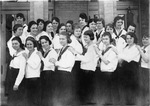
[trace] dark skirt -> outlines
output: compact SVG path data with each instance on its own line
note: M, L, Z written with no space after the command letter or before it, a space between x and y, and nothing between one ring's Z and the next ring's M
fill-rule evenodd
M27 97L26 95L27 102L27 106L41 106L41 91L40 78L26 78L26 84L27 88L26 86Z
M57 70L57 72L55 72L55 89L53 99L53 104L55 105L59 105L64 106L72 104L72 97L73 99L72 95L73 97L72 92L72 79L71 72L64 71L60 70Z
M45 70L47 71L42 71L41 74L41 100L42 106L53 106L53 102L52 104L53 101L53 97L54 87L54 81L55 83L54 78L54 72L50 70Z
M8 91L8 106L25 106L26 105L25 96L25 82L24 78L18 88L18 90L14 91L13 88L14 85L19 72L19 69L12 68L11 67L9 71L8 69L7 83L6 87L8 88L6 88Z
M135 105L137 101L137 97L139 96L139 65L138 63L133 61L129 62L129 63L124 61L122 64L122 67L119 68L118 76L119 88L120 93L121 103L128 105Z
M85 104L92 103L94 102L95 88L95 84L96 86L95 81L95 72L90 70L81 70L83 69L80 70L82 74L81 74L80 78L79 87L79 100L81 104Z

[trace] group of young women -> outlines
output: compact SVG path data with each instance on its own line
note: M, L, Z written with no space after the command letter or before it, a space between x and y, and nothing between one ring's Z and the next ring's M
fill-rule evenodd
M122 17L118 16L114 17L114 22L106 25L104 19L87 19L86 13L81 13L79 16L79 23L73 24L72 20L67 21L66 24L60 22L59 18L53 17L51 21L45 21L39 18L37 22L31 21L23 28L22 24L18 23L14 25L13 30L14 34L7 43L11 57L12 56L6 78L6 90L8 94L8 106L59 106L57 105L63 106L77 104L94 104L98 103L105 104L136 104L139 90L142 89L140 93L144 98L141 104L144 104L149 92L148 87L149 60L150 46L150 40L149 36L143 36L142 43L143 41L143 47L137 46L137 38L135 33L136 27L133 23L129 25L126 32L122 27L123 21ZM16 23L18 18L24 20L23 14L19 13L16 18ZM25 33L25 28L28 31Z

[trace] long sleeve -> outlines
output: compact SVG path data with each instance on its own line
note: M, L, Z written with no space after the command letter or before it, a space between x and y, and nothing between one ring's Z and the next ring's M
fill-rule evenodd
M26 61L24 57L22 56L20 59L20 61L19 72L15 82L15 85L20 85L20 84L24 77L25 73Z

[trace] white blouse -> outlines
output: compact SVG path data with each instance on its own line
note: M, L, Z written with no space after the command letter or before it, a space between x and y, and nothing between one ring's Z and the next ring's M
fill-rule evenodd
M18 85L19 86L24 77L25 73L26 61L27 60L23 57L22 53L26 52L24 51L19 52L17 55L15 52L14 56L15 56L13 60L11 60L9 67L10 65L10 67L19 69L19 72L16 79L15 84L16 85Z
M43 63L44 61L44 66L43 71L48 70L52 70L53 72L55 68L54 63L52 63L48 60L53 59L57 60L58 55L54 49L52 48L50 48L50 50L46 57L44 58L42 58Z
M127 46L124 48L122 53L120 55L119 53L119 58L124 60L128 62L128 63L132 61L139 62L140 56L140 54L136 46L136 44L132 45L131 47Z
M55 34L54 39L53 37L52 44L54 49L61 49L62 47L61 43L60 45L59 35L57 34Z
M91 44L87 49L87 53L86 51L85 55L77 55L77 56L81 61L81 69L86 70L88 70L95 71L96 69L98 58L99 58L95 50L94 46L96 46L96 44Z
M150 70L150 62L146 63L142 58L141 60L141 67L145 68L149 68ZM150 58L149 54L150 56L150 45L148 46L144 49L145 51L145 53L143 53L147 56L146 57L150 59L149 56ZM144 48L143 46L142 49Z
M86 45L86 42L84 40L84 32L90 29L89 28L89 27L86 26L83 30L81 34L81 40L84 46Z
M28 78L35 78L40 77L40 72L41 64L41 60L39 56L37 54L37 50L34 50L34 51L28 59L27 61L26 70L25 77Z
M74 35L71 35L70 39L73 41L69 44L69 45L75 49L75 51L76 51L81 54L83 53L83 49L81 44L79 42ZM76 60L80 60L77 58L76 56Z
M100 62L101 67L101 71L104 72L114 72L116 69L118 62L118 57L114 51L113 51L111 47L103 56L103 58L104 58L108 61L110 62L107 64L105 64L101 59L101 64Z
M55 63L56 65L57 67L58 65L58 70L64 71L71 72L72 69L74 65L75 61L75 57L71 51L67 49L62 55L60 59L60 60Z

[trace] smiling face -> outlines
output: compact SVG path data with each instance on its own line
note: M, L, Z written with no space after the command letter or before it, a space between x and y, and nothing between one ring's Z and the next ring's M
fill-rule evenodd
M20 49L20 44L17 40L13 40L12 42L12 46L15 51L16 49L16 51Z
M38 26L38 30L41 31L43 31L44 25L44 23L40 22L39 22Z
M127 30L127 32L133 32L134 34L135 30L135 27L134 27L130 25Z
M150 38L148 37L143 37L142 40L143 46L148 46L150 43Z
M92 42L89 35L84 35L84 40L86 44L90 44Z
M46 27L46 32L53 32L53 28L52 23L49 23Z
M109 36L104 36L103 35L102 40L105 46L106 44L106 46L110 45L110 40Z
M134 38L129 35L126 36L126 41L128 45L130 45L134 44Z
M67 37L64 35L60 34L59 39L61 45L63 46L67 45Z
M23 32L23 27L18 27L15 33L16 36L21 36Z
M37 34L37 25L35 24L33 24L30 29L30 31L31 35L32 35L36 36Z
M96 24L97 29L102 29L103 27L102 21L97 21Z
M57 28L59 24L56 20L53 20L52 23L54 30L57 30Z
M119 29L120 29L123 23L123 21L124 20L120 19L116 21L116 23L115 27Z
M96 23L95 22L91 22L90 24L89 22L89 28L93 31L97 30L96 29Z
M66 31L66 26L61 26L60 30L59 28L59 33L64 32L62 31Z
M45 39L41 39L41 43L42 47L46 50L49 49L50 46L49 41L48 41Z
M81 36L81 30L82 29L78 28L74 30L74 36L78 38Z
M109 26L106 27L106 32L109 32L111 35L113 32L113 28Z
M17 24L19 24L23 25L23 21L24 22L22 17L18 16L20 17L17 17L16 20Z
M27 40L26 44L26 48L30 51L33 51L34 49L34 45L32 41L31 40Z

